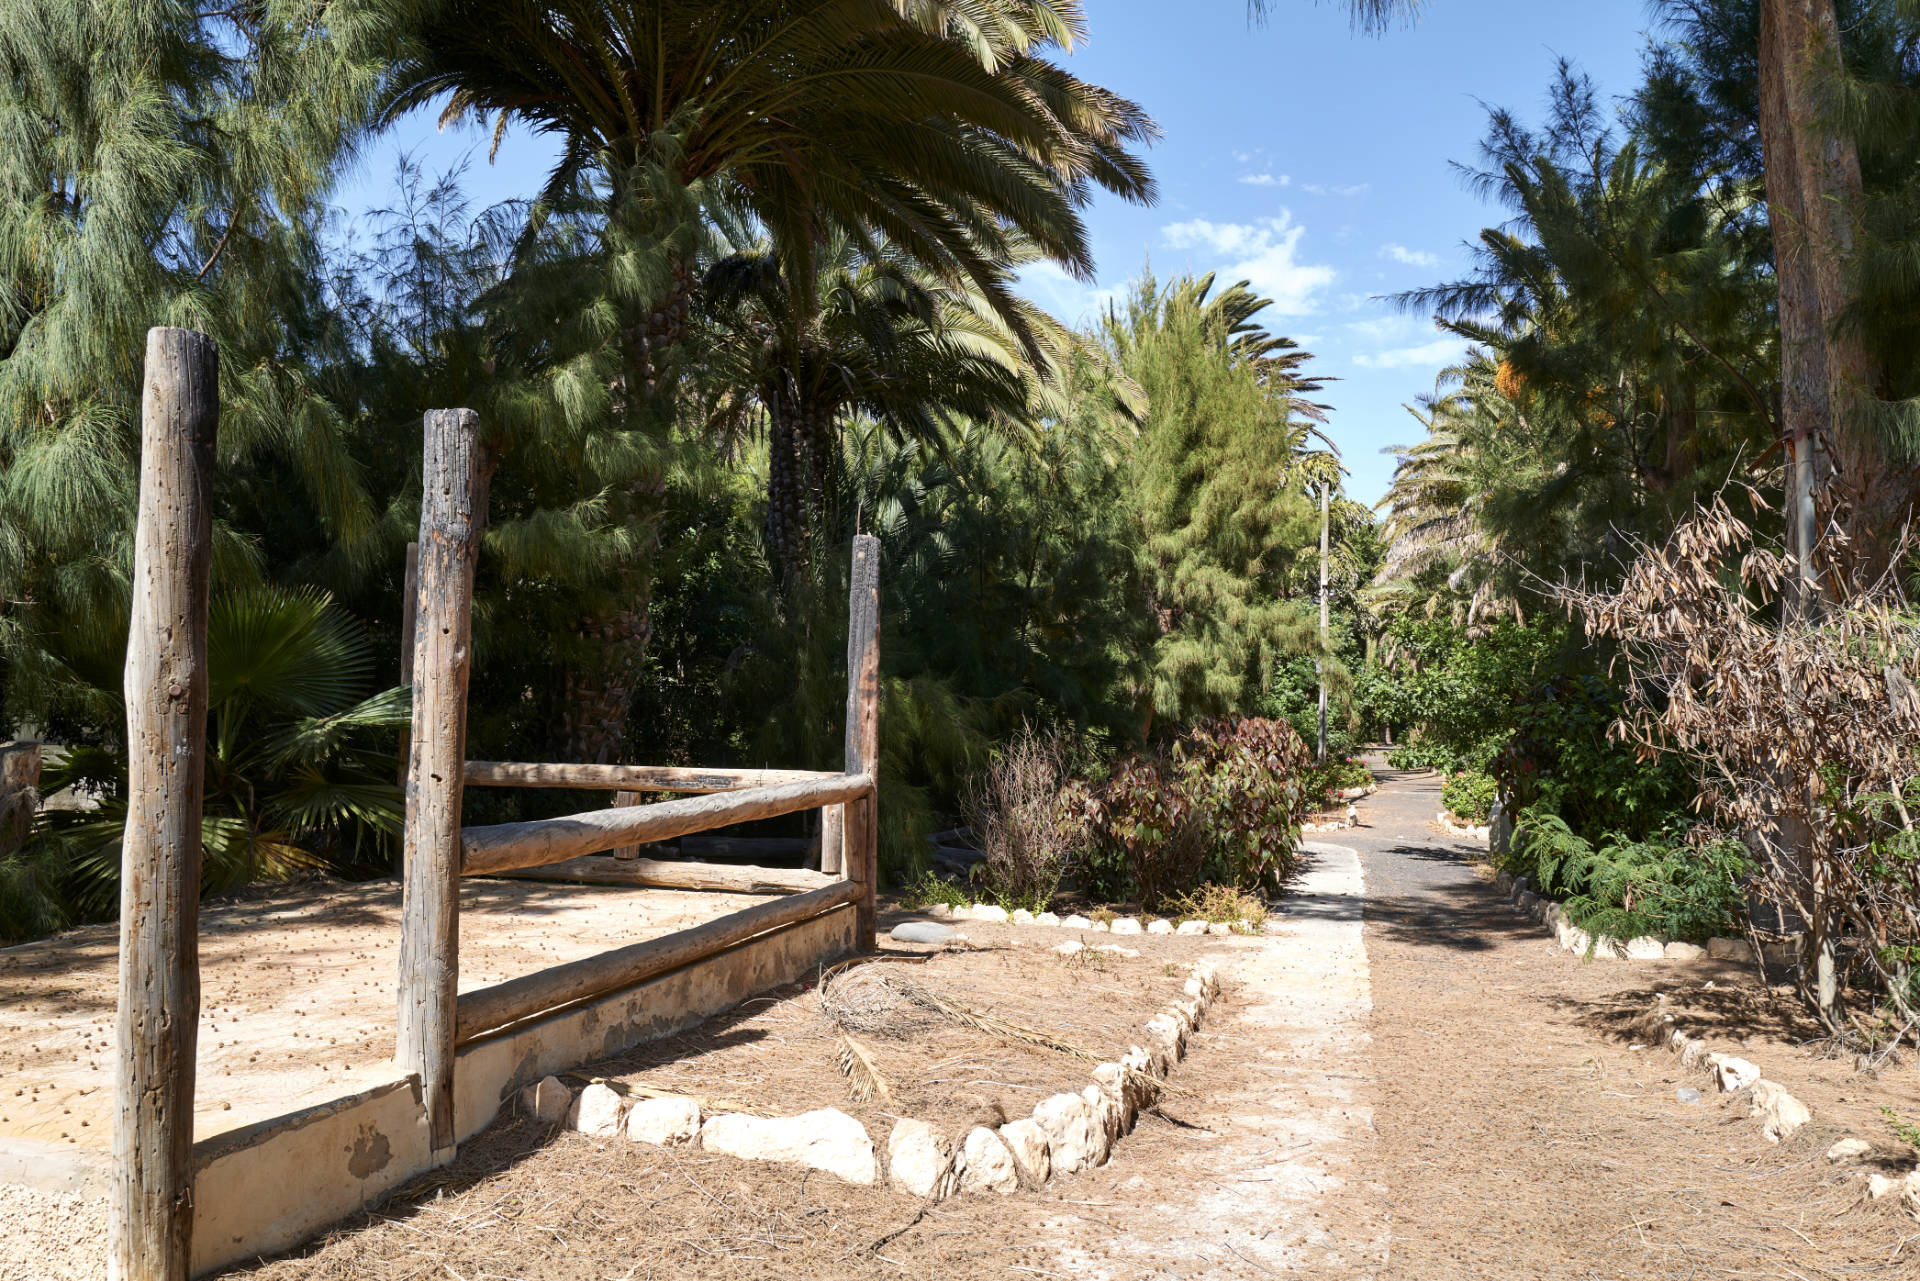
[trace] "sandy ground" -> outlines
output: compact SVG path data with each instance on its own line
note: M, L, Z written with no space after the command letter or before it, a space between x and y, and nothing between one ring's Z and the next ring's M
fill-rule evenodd
M197 1062L196 1133L197 1139L391 1080L398 957L400 890L396 881L350 885L304 885L206 906L201 921L202 1012ZM0 1140L17 1137L105 1150L110 1145L111 1103L110 1059L115 1013L117 935L113 927L92 927L0 952ZM460 987L463 991L709 920L765 900L763 896L475 880L462 883Z

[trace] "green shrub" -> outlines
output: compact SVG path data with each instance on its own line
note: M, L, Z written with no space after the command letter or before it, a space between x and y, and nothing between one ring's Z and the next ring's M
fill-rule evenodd
M923 871L918 879L904 884L899 895L899 905L907 911L917 911L933 905L943 903L955 908L970 905L972 898L958 886L940 878L930 871Z
M1454 754L1441 744L1429 740L1397 747L1390 750L1387 757L1388 766L1395 770L1403 771L1446 768L1454 759Z
M1370 785L1374 777L1365 765L1355 759L1329 759L1326 764L1311 766L1305 771L1304 784L1310 803L1315 806L1325 808L1334 804L1337 792Z
M1477 771L1463 770L1454 773L1447 778L1442 789L1442 802L1452 814L1471 823L1482 824L1488 822L1492 806L1498 791L1498 783L1492 776Z
M1286 723L1259 718L1213 720L1193 727L1166 749L1132 754L1117 762L1108 778L1096 786L1078 784L1069 793L1082 833L1082 875L1089 892L1102 898L1136 898L1151 908L1211 881L1255 892L1274 892L1294 867L1301 820L1309 805L1305 772L1309 751L1301 739Z
M1574 832L1558 814L1537 806L1522 812L1507 870L1532 876L1542 893L1561 900L1571 921L1587 931L1624 939L1646 935L1696 941L1736 931L1746 906L1744 886L1753 866L1746 848L1738 841L1701 827L1688 832L1670 828L1639 842L1614 833L1595 846Z

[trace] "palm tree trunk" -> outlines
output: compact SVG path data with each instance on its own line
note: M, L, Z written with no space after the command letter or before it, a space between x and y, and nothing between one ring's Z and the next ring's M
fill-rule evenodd
M636 538L638 548L621 574L625 606L585 617L575 629L581 656L564 671L560 760L580 763L611 764L619 761L651 634L652 537ZM669 293L637 324L626 330L626 368L615 396L615 412L634 420L649 412L663 391L663 376L670 351L684 340L698 278L692 258L676 258ZM665 484L653 478L627 486L621 518L625 524L656 529Z
M800 411L790 396L781 392L764 397L769 421L768 481L764 534L771 569L776 582L791 581L804 562L806 544L805 449L799 428Z

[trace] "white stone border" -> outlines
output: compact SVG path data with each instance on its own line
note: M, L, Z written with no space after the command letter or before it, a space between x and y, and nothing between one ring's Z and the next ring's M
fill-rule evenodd
M998 906L976 902L958 907L947 904L934 904L919 910L918 914L945 920L970 920L993 924L1058 928L1126 935L1149 934L1191 936L1206 935L1255 934L1240 922L1210 922L1196 918L1174 918L1118 916L1110 920L1096 920L1080 914L1061 917L1052 912L1034 913L1025 909L1008 910Z
M1041 1100L1031 1116L993 1127L975 1126L950 1140L924 1121L901 1117L888 1135L885 1176L893 1189L918 1197L939 1199L957 1193L1007 1193L1106 1164L1119 1139L1132 1131L1139 1112L1157 1102L1161 1087L1220 992L1214 964L1204 959L1191 964L1180 997L1146 1022L1146 1046L1133 1046L1119 1060L1094 1067L1091 1082L1078 1093L1060 1093ZM608 1082L595 1080L576 1095L551 1075L520 1092L517 1106L524 1113L592 1136L702 1149L738 1157L807 1166L856 1184L873 1185L884 1175L872 1139L858 1120L835 1108L816 1109L796 1116L765 1118L737 1112L703 1116L699 1101L687 1096L649 1094L629 1100Z
M1696 960L1705 957L1744 962L1752 959L1751 947L1745 939L1715 937L1705 945L1648 936L1625 940L1605 935L1595 936L1571 922L1561 904L1533 891L1530 879L1498 871L1495 880L1511 906L1553 931L1560 947L1567 952L1607 959L1644 960ZM1764 958L1771 963L1792 963L1798 959L1798 937L1781 943L1763 945Z
M1812 1120L1811 1110L1781 1086L1763 1076L1761 1068L1749 1060L1712 1049L1706 1039L1683 1028L1674 1014L1663 1010L1668 998L1662 993L1656 1005L1640 1018L1639 1032L1679 1055L1682 1067L1706 1074L1720 1093L1746 1093L1751 1101L1749 1117L1760 1121L1762 1136L1775 1145L1789 1138ZM1867 1171L1868 1197L1874 1201L1897 1195L1904 1210L1920 1220L1920 1163L1895 1176ZM1825 1159L1832 1164L1855 1162L1875 1152L1872 1143L1850 1135L1834 1141L1825 1151Z

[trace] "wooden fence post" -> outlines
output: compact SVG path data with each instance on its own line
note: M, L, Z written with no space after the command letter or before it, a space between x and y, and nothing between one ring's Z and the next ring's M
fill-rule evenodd
M879 543L875 536L863 534L854 538L850 581L848 649L848 689L845 740L846 769L849 774L867 774L876 780L870 796L844 805L844 873L847 879L864 883L864 892L857 904L856 946L862 950L874 949L877 929L878 684L880 658Z
M206 334L158 326L148 332L144 371L140 486L134 548L131 615L124 676L128 732L128 811L123 835L109 1274L118 1281L187 1281L194 1207L191 1160L199 990L197 937L208 676L206 669L211 534L210 491L218 409L218 348Z
M432 1152L437 1163L451 1158L456 1140L453 1087L458 963L458 906L473 581L484 511L475 508L482 467L477 415L469 409L427 411L424 421L423 487L418 559L419 579L411 733L404 840L403 905L399 967L397 1060L402 1069L419 1075L425 1104Z
M418 615L418 580L419 542L411 541L406 545L403 579L403 593L401 629L400 683L411 688L414 672L414 659L417 642L415 633ZM401 784L405 785L410 764L411 727L403 727L399 732L398 771Z

